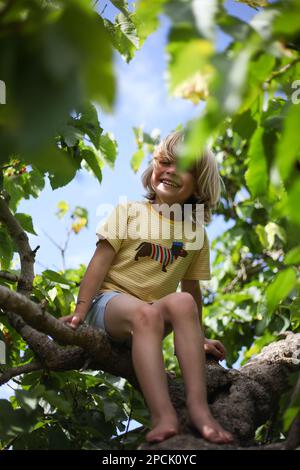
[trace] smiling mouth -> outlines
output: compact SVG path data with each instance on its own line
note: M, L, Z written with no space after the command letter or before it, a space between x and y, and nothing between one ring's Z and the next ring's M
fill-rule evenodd
M169 181L164 179L162 179L161 182L165 185L169 187L180 188L180 186L175 183Z

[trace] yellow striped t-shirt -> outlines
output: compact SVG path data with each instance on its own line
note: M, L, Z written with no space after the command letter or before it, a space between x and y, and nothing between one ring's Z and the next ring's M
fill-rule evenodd
M195 249L196 234L190 230L184 231L182 220L171 220L158 212L149 201L129 201L117 205L104 222L98 227L96 232L99 239L107 239L114 249L116 254L103 282L99 293L112 290L130 294L144 301L154 301L176 291L181 280L211 280L209 246L206 232L203 225L197 227L198 244L199 248Z

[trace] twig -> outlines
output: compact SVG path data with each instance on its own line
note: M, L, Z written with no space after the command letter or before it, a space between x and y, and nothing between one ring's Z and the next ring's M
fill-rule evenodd
M298 57L291 62L287 64L277 71L274 71L271 75L265 82L266 84L270 84L272 80L283 74L288 70L299 62L300 62L300 57Z
M100 13L101 17L105 11L105 10L107 7L107 3L106 3L103 9Z
M19 278L20 277L16 275L5 271L0 271L0 278L4 279L10 282L18 282Z
M39 370L42 368L42 364L38 361L31 361L33 362L27 364L8 369L0 374L0 385L2 385L6 383L14 377L26 373Z
M45 229L41 229L44 234L60 251L62 251L62 247L54 240L53 240L51 236L50 238L50 235L43 230Z
M133 389L131 386L130 401L130 411L128 419L124 437L122 439L122 450L123 450L125 445L125 441L127 437L129 429L129 427L131 420L133 408Z

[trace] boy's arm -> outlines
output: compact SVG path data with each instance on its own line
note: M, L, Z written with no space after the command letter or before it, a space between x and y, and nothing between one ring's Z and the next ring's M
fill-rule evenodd
M69 322L71 327L75 328L82 322L83 322L90 307L92 300L98 292L113 260L115 256L116 252L107 240L103 239L97 246L94 254L90 261L84 276L80 284L79 294L74 314L66 317L62 317L61 320L64 321Z
M199 280L181 280L181 291L184 292L189 292L193 297L197 305L199 314L199 318L202 331L204 332L202 318L202 295Z

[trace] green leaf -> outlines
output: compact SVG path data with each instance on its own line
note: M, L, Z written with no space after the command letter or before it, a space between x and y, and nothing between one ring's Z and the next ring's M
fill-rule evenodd
M111 3L117 8L126 16L128 16L130 13L128 5L128 1L124 0L111 0Z
M98 118L97 110L93 104L89 102L82 106L77 109L79 117L72 118L72 122L73 126L80 130L82 134L87 135L96 149L99 149L100 138L103 131L99 123Z
M4 188L10 196L9 205L10 209L14 212L16 212L18 204L22 198L29 199L31 195L35 198L38 197L45 184L44 176L42 174L37 168L33 166L30 170L23 174L13 178L7 177L4 178Z
M278 304L286 298L294 287L295 287L297 278L295 270L292 268L287 268L277 274L271 284L267 287L266 292L267 305L270 315L274 311Z
M145 156L143 149L138 149L133 155L131 160L130 163L131 167L135 173L136 172L137 172Z
M300 264L300 245L290 250L286 255L284 259L284 262L286 265L295 264L297 265Z
M276 336L271 334L269 331L265 331L262 337L255 339L255 340L250 348L245 352L243 360L241 364L242 365L246 364L252 358L259 354L263 348L264 347L273 342L276 338Z
M274 222L270 222L264 227L260 225L257 225L255 229L256 233L258 234L262 245L267 248L270 249L273 247L275 240L276 235L281 241L285 242L286 237L285 232L285 230L277 224L274 223Z
M289 407L285 412L283 417L284 423L284 431L287 432L292 424L294 420L298 414L300 410L300 406L291 406L293 407Z
M290 306L291 316L291 322L300 322L300 298L298 297L295 299L294 299Z
M118 14L115 19L115 23L114 27L120 31L123 35L123 42L126 37L126 40L134 46L134 50L139 48L139 37L138 39L136 28L134 24L131 20L129 16L122 13Z
M287 208L286 206L287 211L286 211L290 221L292 221L299 225L300 225L300 213L299 209L300 191L300 180L296 179L295 183L292 185L289 191L288 195Z
M26 410L20 409L14 410L11 404L8 400L1 399L0 402L1 415L0 426L0 431L1 439L10 439L16 436L20 435L29 431L34 422L34 413L29 414L24 411Z
M88 213L87 209L84 208L79 206L76 206L72 214L72 218L81 218L88 219Z
M114 164L116 159L118 146L116 141L111 133L106 133L100 137L99 149L106 162L108 163L111 168L114 168Z
M120 408L117 403L104 399L103 402L103 410L105 415L105 419L106 421L110 421L116 416L117 416L120 410Z
M228 57L227 53L222 53L214 57L212 62L216 69L215 79L211 89L211 93L214 99L217 99L218 103L220 109L215 111L230 116L237 111L245 111L246 109L241 108L243 101L243 97L248 87L247 79L250 60L256 49L255 43L248 41L248 43L240 50Z
M62 396L60 396L61 392L59 390L58 392L53 390L43 390L43 387L40 387L40 396L50 404L52 408L57 409L66 415L70 415L72 411L72 407L70 402L69 402Z
M279 16L275 19L273 27L273 31L281 36L283 34L289 37L300 31L300 26L298 21L300 13L300 6L298 0L293 0L285 3L281 6L281 11Z
M245 178L249 189L253 197L265 194L267 190L268 180L267 164L265 157L263 141L263 137L264 129L259 126L255 132L250 142L248 170L246 171Z
M239 134L242 137L246 139L250 139L255 130L257 126L256 122L253 118L250 110L248 108L248 110L241 114L237 114L234 119L233 128L233 130Z
M55 302L58 311L60 316L65 316L71 314L71 306L74 302L74 297L71 291L67 289L63 289L60 285L56 285L55 289L56 293L55 297L53 294L53 299Z
M297 158L300 158L300 144L298 135L300 126L300 111L298 106L292 104L290 107L284 122L284 128L282 136L279 141L277 146L276 159L277 164L281 175L283 179L286 179L289 175Z
M15 217L19 222L23 229L27 232L32 234L37 235L37 234L34 229L32 219L28 214L20 213L15 213Z
M72 147L78 144L81 139L83 138L83 134L77 129L71 125L70 124L66 125L62 128L61 132L63 139L67 146Z
M101 17L90 10L86 8L84 11L82 2L73 2L66 8L62 18L65 34L71 42L81 60L81 74L88 91L88 95L99 102L106 111L111 111L115 95L115 81L112 64L112 48Z
M61 284L64 284L72 286L74 285L74 282L67 279L63 276L56 272L51 270L46 270L42 272L43 276L51 281Z
M278 10L274 8L274 9L269 8L263 11L261 11L253 17L251 19L250 24L266 42L272 39L273 29L273 24L274 20L278 15Z
M39 2L26 8L26 28L24 29L24 19L21 13L16 21L16 30L12 31L9 26L2 36L0 55L0 69L5 71L5 76L0 78L9 83L9 97L8 104L0 107L0 119L1 161L6 162L12 154L26 155L28 163L41 168L39 161L46 160L43 170L47 172L47 163L51 166L53 157L49 156L47 150L63 123L67 122L69 113L82 103L91 100L97 101L105 111L112 111L115 98L115 80L113 68L113 49L100 15L95 12L92 2L75 0L71 2L61 2L54 8L52 2ZM56 188L67 182L55 182L52 186ZM23 68L23 63L30 63L31 67ZM12 53L14 57L13 62L9 58ZM37 47L31 48L35 43ZM22 74L22 87L20 84Z
M192 10L194 15L197 28L200 34L204 37L211 40L215 40L215 16L218 10L218 0L211 0L208 2L201 0L192 0L192 6L191 4Z
M166 48L166 50L169 55L168 67L169 73L169 79L168 84L170 93L175 93L178 86L193 76L197 72L205 72L205 67L213 53L214 47L212 43L206 39L202 39L196 36L191 27L187 25L180 25L172 28L169 34L169 43Z
M25 412L30 413L35 410L38 406L38 402L39 400L31 390L16 390L15 392L15 396L17 400L20 405L25 411Z
M49 177L52 189L56 189L65 185L71 181L74 177L77 171L80 167L80 162L76 161L75 158L70 155L66 152L61 149L57 148L52 143L48 148L44 150L42 155L38 154L32 154L29 156L27 156L27 161L34 161L35 166L44 173L47 172L49 173Z
M159 25L159 21L158 16L162 11L163 7L167 0L157 0L154 2L150 2L147 0L140 0L137 4L134 21L136 26L138 35L140 39L142 45L146 38L153 32L157 29Z
M274 57L266 53L261 53L256 60L252 60L249 65L250 77L250 81L249 85L251 86L252 82L253 81L257 82L258 86L262 86L261 84L265 82L269 77L273 70L276 62Z
M113 45L118 51L121 55L126 61L128 63L133 58L135 53L138 46L138 38L136 35L136 41L137 47L133 43L122 30L121 27L116 27L114 23L107 19L104 19L104 24L107 31L110 37L110 39ZM131 37L134 38L135 36L133 29L131 32ZM129 27L126 29L130 31Z
M101 185L102 179L102 173L101 168L103 167L103 163L100 158L96 155L94 151L90 150L86 147L81 153L83 158L86 162L98 180Z
M221 14L218 15L218 26L227 34L233 37L237 41L243 42L250 36L251 29L248 23L244 21L237 17L229 15L225 9L221 9Z

